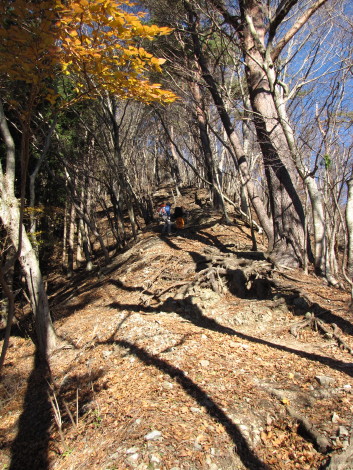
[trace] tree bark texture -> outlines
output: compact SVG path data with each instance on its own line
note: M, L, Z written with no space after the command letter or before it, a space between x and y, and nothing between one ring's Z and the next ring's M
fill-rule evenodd
M16 251L22 269L24 273L29 294L30 301L35 321L35 328L37 339L38 352L45 358L56 346L56 337L51 319L48 300L41 273L38 259L29 239L22 223L21 211L15 193L15 147L14 142L7 124L2 102L0 100L0 129L6 148L6 171L4 174L0 165L0 218L7 233Z
M353 180L352 178L347 182L348 190L348 195L346 209L346 220L348 239L347 263L347 274L353 281Z
M272 252L272 258L279 264L290 266L303 266L305 237L305 219L303 207L294 184L293 162L288 158L290 153L283 130L279 122L279 118L266 72L266 68L273 72L273 64L265 58L265 36L266 30L264 13L261 5L256 0L244 0L240 2L241 12L241 36L246 67L246 74L253 115L253 120L256 130L258 141L262 151L266 177L270 194L270 203L273 216L274 232L274 246Z
M44 356L51 352L56 346L56 337L51 320L48 300L41 273L38 259L28 237L24 227L22 227L21 245L19 252L19 262L24 273L29 294L30 301L35 321L35 328L39 350ZM13 196L8 195L2 192L0 206L0 217L5 229L14 245L17 249L20 239L19 235L20 219L20 212L17 199Z
M212 199L213 206L218 209L222 209L223 213L225 213L224 203L219 186L215 167L214 156L211 148L211 144L207 128L207 119L199 83L196 80L191 83L191 88L194 100L194 107L199 131L201 146L203 152L205 169L206 169L206 179L211 183Z
M214 102L227 135L237 160L237 164L240 174L242 182L246 187L248 192L249 198L253 206L260 223L268 239L269 247L272 248L274 242L273 233L273 228L270 221L263 203L250 176L247 160L244 150L239 138L236 133L215 80L210 71L205 56L203 55L197 29L198 19L187 3L185 3L186 8L189 13L189 21L193 42L194 52L202 72L203 78L207 85Z

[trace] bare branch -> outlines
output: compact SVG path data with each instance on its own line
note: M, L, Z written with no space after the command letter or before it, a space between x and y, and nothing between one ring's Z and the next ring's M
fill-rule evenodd
M276 60L283 49L290 40L304 25L310 18L327 0L317 0L312 7L307 10L298 20L292 27L278 43L271 53L271 57L274 62Z

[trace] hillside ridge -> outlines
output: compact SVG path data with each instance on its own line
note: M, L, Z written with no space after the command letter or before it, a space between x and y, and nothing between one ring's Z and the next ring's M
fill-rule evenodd
M57 333L66 343L66 347L56 352L51 361L52 383L39 393L37 386L32 402L27 396L22 407L20 398L28 394L33 373L33 345L25 338L13 337L1 386L3 399L1 464L16 468L28 461L39 462L31 468L74 469L231 469L308 469L333 468L332 456L350 448L353 406L352 327L348 294L324 284L322 279L296 271L277 272L259 253L252 253L249 227L238 218L233 225L225 225L217 212L192 209L186 229L169 237L162 236L157 225L153 224L140 233L137 243L116 257L109 266L69 283L56 279L56 288L50 296ZM29 435L28 430L39 418L43 429Z

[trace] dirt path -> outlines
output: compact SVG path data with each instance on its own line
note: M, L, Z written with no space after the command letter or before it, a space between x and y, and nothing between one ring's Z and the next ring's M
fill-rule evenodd
M251 243L245 226L224 226L211 217L205 223L165 239L153 231L146 231L134 247L115 258L114 263L96 276L57 289L51 298L58 334L72 346L56 353L52 359L55 390L43 385L41 394L27 386L33 382L32 360L33 348L30 341L20 337L13 338L1 387L1 468L21 468L19 462L31 462L27 469L167 469L320 469L331 460L329 456L350 445L353 412L353 358L348 350L339 347L339 342L331 330L339 333L346 346L353 347L351 313L348 309L348 296L342 291L325 286L322 280L296 272L272 274L270 291L260 299L253 295L235 296L221 279L222 292L215 292L208 286L192 284L206 266L208 250L216 248L220 256L241 257L240 252L249 250ZM300 330L295 338L289 328L302 320L307 312L313 313L329 329L328 333L307 328ZM27 434L30 422L37 431L31 440ZM38 428L38 422L49 413L51 417ZM21 406L26 392L25 411ZM54 408L60 411L55 421ZM340 329L332 330L333 322Z

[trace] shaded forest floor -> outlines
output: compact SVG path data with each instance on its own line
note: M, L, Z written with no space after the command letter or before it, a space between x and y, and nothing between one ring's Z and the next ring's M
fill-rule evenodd
M196 282L213 259L250 259L251 241L248 228L237 218L232 226L223 224L219 214L191 206L188 227L170 237L162 237L156 224L145 229L134 246L114 258L110 266L91 274L78 273L70 281L58 274L50 277L50 301L58 335L66 341L66 346L54 354L51 365L53 382L45 380L34 360L34 349L31 340L20 335L12 337L0 389L1 395L0 425L1 429L0 469L95 469L99 470L152 469L180 470L185 469L321 469L330 463L330 456L350 448L353 418L353 326L348 293L329 287L318 277L294 271L278 272L274 270L259 276L267 281L265 289L250 290L256 279L245 280L245 289L237 290L216 263L213 281ZM297 327L306 317L311 326ZM234 269L232 279L239 280L238 269ZM217 293L211 286L215 280L219 288Z

